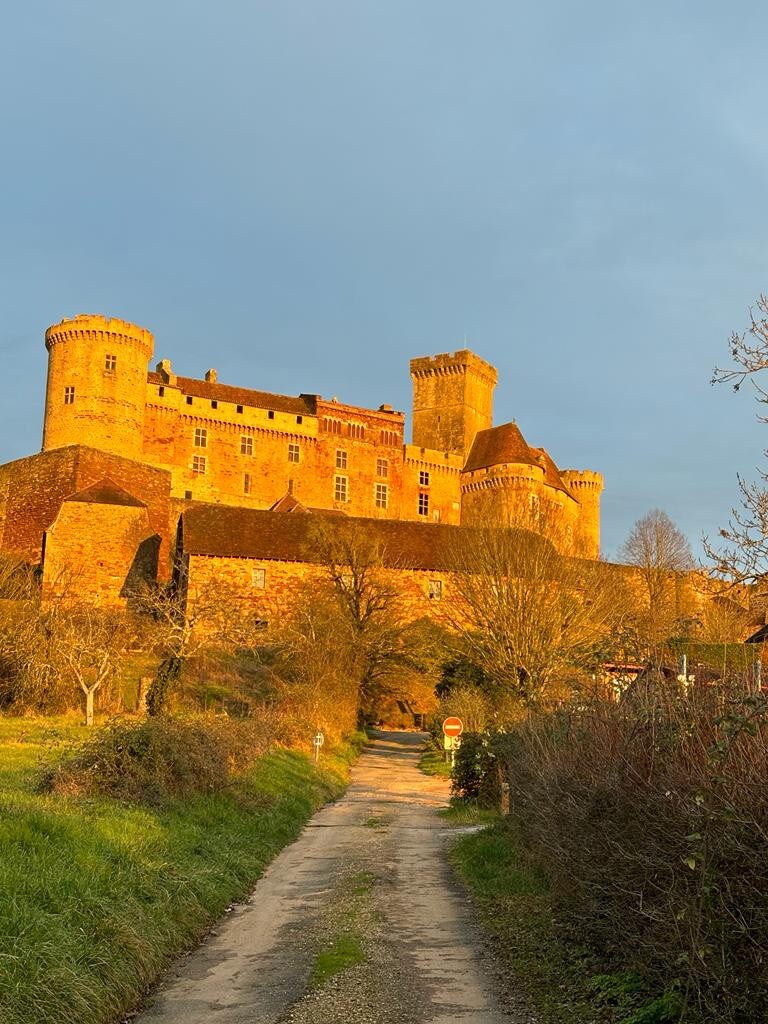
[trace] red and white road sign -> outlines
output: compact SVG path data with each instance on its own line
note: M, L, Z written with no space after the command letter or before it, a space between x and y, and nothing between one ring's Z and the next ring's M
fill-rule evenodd
M444 735L448 737L457 737L461 735L463 731L463 724L460 718L456 717L447 717L444 721L442 726Z

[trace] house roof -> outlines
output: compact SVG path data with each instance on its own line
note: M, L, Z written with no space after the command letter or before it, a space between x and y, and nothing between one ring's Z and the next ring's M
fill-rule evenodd
M316 395L286 396L191 378L176 376L174 385L185 395L263 409L279 411L295 414L316 415ZM169 386L163 376L156 372L148 372L148 382L161 386Z
M509 464L517 464L539 466L543 469L545 483L573 497L565 484L555 463L545 449L529 446L516 423L511 422L477 432L463 471L468 472Z
M63 501L82 503L115 505L129 507L147 508L146 503L140 500L106 478L96 483L67 497Z
M477 432L463 471L470 472L485 468L512 463L534 465L539 464L516 423L511 422Z
M316 563L323 563L318 525L323 523L331 530L361 529L378 543L382 564L394 568L448 571L456 565L472 531L457 526L365 518L341 517L325 510L314 510L312 515L299 515L218 505L199 505L188 507L182 516L183 549L186 554ZM550 544L543 537L522 530L533 544Z

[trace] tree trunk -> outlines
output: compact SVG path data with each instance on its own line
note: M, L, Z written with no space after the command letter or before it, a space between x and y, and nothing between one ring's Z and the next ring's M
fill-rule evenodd
M146 703L148 714L153 717L161 714L166 710L171 690L174 684L180 675L183 663L183 659L177 656L170 656L161 663L147 692Z
M94 722L94 702L95 688L90 688L85 691L86 695L86 726L93 726Z

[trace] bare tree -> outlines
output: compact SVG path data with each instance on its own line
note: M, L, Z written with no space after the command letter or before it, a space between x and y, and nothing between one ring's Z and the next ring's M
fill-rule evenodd
M644 599L639 610L639 631L648 649L654 649L669 637L686 612L679 599L679 577L694 568L695 561L687 538L663 510L653 509L637 520L619 552L619 559L635 568L641 583Z
M705 537L704 546L715 575L731 584L750 583L764 583L768 569L768 473L761 471L757 482L748 482L742 475L737 476L740 504L732 509L728 525L719 531L719 540L714 542ZM768 367L768 296L761 294L755 306L749 309L749 325L744 332L732 332L729 343L732 366L724 368L714 368L712 384L729 383L737 393L745 383L749 383L759 404L768 404L768 394L760 382L760 373ZM768 417L760 415L758 421L768 423Z
M480 666L500 693L528 703L553 696L553 687L575 673L595 670L606 654L606 647L623 609L620 574L602 563L561 556L551 540L520 525L520 521L509 526L467 530L454 556L453 585L457 592L453 623L469 656Z
M318 520L312 532L312 541L326 570L336 598L350 629L359 676L359 705L364 712L372 712L385 694L390 695L396 687L397 667L402 665L407 656L407 638L406 625L397 613L397 589L387 569L392 568L391 561L380 538L361 523Z
M120 614L82 605L59 610L56 625L56 640L61 668L66 671L84 693L86 706L86 726L92 726L94 722L94 697L99 688L116 673L122 660L123 645L124 617Z
M152 717L168 711L170 699L186 661L204 650L231 651L239 646L251 647L259 625L236 590L216 578L190 588L183 574L167 585L149 585L135 594L134 606L139 614L145 616L151 624L146 641L148 647L159 654L160 661L146 695L147 711Z

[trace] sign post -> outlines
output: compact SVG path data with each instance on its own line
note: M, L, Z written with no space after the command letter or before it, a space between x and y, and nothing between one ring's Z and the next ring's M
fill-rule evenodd
M320 749L324 743L324 734L318 730L313 739L314 759L315 764L319 763Z
M455 752L460 745L460 738L463 731L463 724L460 718L451 716L445 719L442 726L444 737L444 757L447 761L447 754L450 750L451 758L451 766L453 767L455 763Z

